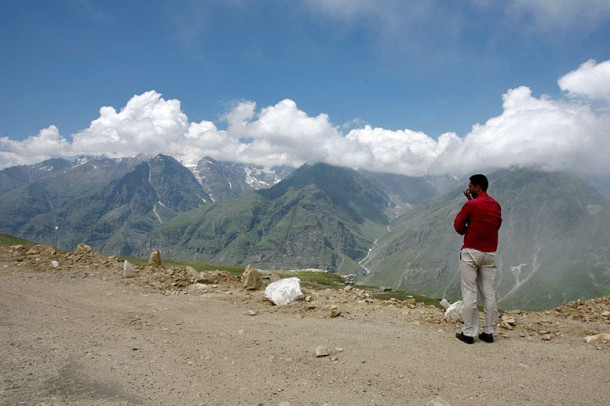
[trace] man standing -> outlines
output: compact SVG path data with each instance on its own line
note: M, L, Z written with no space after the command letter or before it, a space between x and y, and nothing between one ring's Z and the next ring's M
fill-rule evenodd
M479 316L477 308L477 289L480 293L483 301L485 316L485 325L479 339L488 343L493 343L493 337L498 316L497 310L495 286L496 261L495 257L498 243L498 231L502 223L501 208L498 202L487 194L488 180L483 174L477 174L470 177L469 188L463 193L468 200L454 220L454 228L457 233L465 236L460 256L460 268L462 299L464 307L462 332L456 334L456 338L468 344L474 343L474 336L478 333L479 325Z

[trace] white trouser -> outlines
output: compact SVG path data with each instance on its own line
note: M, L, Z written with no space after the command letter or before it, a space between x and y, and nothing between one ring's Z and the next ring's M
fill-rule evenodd
M462 298L464 307L463 312L463 324L462 331L464 335L473 337L478 333L479 325L479 315L477 307L477 290L481 293L485 314L485 324L483 332L490 334L494 334L496 323L498 318L495 289L494 285L496 269L495 253L487 253L472 249L466 248L461 251L460 269Z

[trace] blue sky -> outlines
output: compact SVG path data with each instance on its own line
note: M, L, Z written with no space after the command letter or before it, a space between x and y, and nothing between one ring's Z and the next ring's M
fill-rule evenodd
M138 152L167 152L185 159L199 158L185 150L243 161L298 164L317 159L344 165L409 174L455 171L462 161L465 171L477 165L458 154L496 141L510 129L522 138L506 140L483 154L486 162L498 162L499 148L509 148L513 156L501 165L535 163L549 154L518 150L525 144L546 147L557 143L539 125L526 129L524 121L501 127L518 112L536 103L539 114L528 119L576 120L586 143L607 145L609 92L603 90L609 74L610 0L411 1L407 0L259 0L191 1L1 0L0 11L0 168L55 156L98 152L116 156ZM590 150L578 151L579 156L565 156L567 150L583 143L567 133L559 143L568 143L551 167L571 166ZM581 87L591 80L587 72L601 83L601 96ZM577 79L562 87L557 82L573 71ZM100 109L105 106L115 109L104 116ZM560 107L567 116L551 115ZM312 143L319 147L304 153ZM149 120L133 122L135 116ZM579 117L569 116L576 108ZM590 70L580 70L588 62Z

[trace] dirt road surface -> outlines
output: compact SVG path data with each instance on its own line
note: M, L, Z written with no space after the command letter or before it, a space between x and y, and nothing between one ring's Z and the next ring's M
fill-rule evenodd
M358 290L305 292L307 299L276 307L263 297L263 291L245 291L237 280L226 278L207 284L189 285L170 281L177 271L140 269L136 278L123 279L121 262L98 255L72 254L1 248L0 259L0 405L424 405L603 405L610 399L610 343L599 341L585 342L584 336L610 332L610 324L605 316L610 300L600 301L594 306L539 313L516 312L508 314L517 321L513 330L500 330L493 345L478 341L469 346L454 339L460 325L443 320L442 310L428 306L374 300ZM325 347L328 356L316 356L318 347Z

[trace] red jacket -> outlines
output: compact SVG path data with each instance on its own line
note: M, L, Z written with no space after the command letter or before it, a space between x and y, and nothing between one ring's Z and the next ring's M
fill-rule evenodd
M498 231L502 223L501 212L501 208L498 202L486 193L483 192L475 198L466 202L456 217L454 223L454 228L458 234L464 235L464 242L462 248L471 248L483 252L496 252L498 243Z

